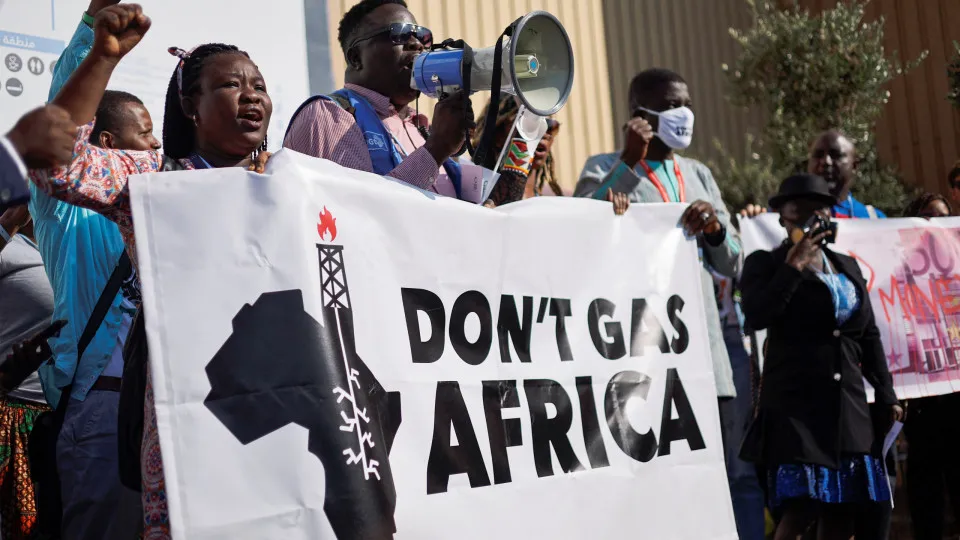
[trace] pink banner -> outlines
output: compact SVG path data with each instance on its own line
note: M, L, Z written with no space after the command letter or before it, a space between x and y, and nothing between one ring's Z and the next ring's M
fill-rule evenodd
M858 261L866 279L875 318L881 333L885 353L898 395L902 399L951 393L960 390L960 218L944 218L927 221L920 219L840 220L838 239L832 250L850 255ZM776 214L746 220L742 225L744 243L747 254L758 249L773 249L785 236Z

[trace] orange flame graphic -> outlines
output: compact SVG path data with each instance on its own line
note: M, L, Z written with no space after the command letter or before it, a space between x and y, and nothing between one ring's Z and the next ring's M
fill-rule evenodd
M337 235L336 218L329 212L324 205L323 211L319 215L320 220L317 226L318 233L323 241L325 236L328 232L330 235L330 242L334 241Z

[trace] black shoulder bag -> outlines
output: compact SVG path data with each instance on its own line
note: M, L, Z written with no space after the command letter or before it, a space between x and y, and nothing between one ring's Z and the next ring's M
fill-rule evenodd
M136 315L124 346L123 355L124 364L118 409L118 428L117 433L119 474L121 483L127 488L136 492L141 492L141 449L144 425L144 413L148 354L142 305Z

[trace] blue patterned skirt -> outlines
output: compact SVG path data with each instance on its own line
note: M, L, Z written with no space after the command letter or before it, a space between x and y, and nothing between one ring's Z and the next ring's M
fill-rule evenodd
M891 496L882 461L868 455L850 455L841 457L840 469L834 469L820 465L800 464L784 464L770 470L767 477L771 508L777 508L790 499L804 498L827 503L860 503L870 501L889 501Z

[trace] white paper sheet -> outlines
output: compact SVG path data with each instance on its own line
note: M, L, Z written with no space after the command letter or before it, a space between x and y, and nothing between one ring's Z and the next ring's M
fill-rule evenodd
M887 469L887 464L886 457L896 440L903 427L903 423L899 421L895 421L886 436L883 443L882 452L883 457L884 471L888 485L889 490L891 497L891 507L894 507L893 486L890 482L890 475Z

